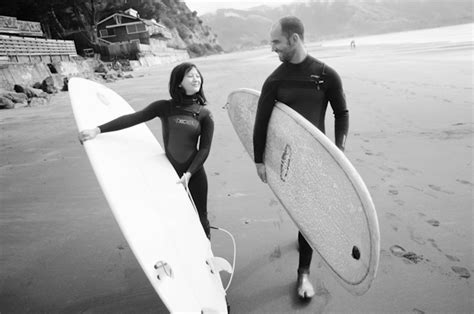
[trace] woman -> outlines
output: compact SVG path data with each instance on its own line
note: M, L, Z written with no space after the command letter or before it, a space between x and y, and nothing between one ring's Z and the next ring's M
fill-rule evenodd
M122 116L95 128L84 130L79 133L79 141L91 140L101 133L115 131L130 127L140 123L148 121L156 117L160 117L162 123L164 147L166 155L179 176L182 184L187 184L199 214L201 223L208 238L210 238L210 228L207 216L207 198L208 188L207 177L203 165L209 153L214 130L214 123L210 112L206 107L206 100L203 90L203 79L201 74L194 64L185 62L177 66L172 70L169 83L170 100L159 100L152 103L142 110L132 114Z

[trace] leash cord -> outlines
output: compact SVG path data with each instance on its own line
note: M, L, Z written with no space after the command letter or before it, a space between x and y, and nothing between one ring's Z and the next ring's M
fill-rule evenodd
M227 285L224 290L227 292L228 288L229 288L233 278L235 268L236 254L236 244L235 239L231 233L227 230L219 227L211 226L209 227L211 228L225 233L231 238L233 245L233 254L232 271ZM186 181L184 185L186 191L196 213L197 214L199 215L195 204L188 186L188 182Z

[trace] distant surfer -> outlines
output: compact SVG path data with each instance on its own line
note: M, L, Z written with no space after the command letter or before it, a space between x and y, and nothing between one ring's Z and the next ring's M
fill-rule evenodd
M351 40L350 45L351 49L355 49L356 47L355 40Z
M207 215L207 206L208 184L207 177L203 165L209 155L214 129L214 124L211 112L205 107L207 103L203 90L203 79L201 73L194 64L186 62L176 66L171 73L169 85L170 100L159 100L152 103L143 109L132 114L125 115L92 129L83 130L78 134L81 142L95 138L98 134L124 129L150 120L156 117L160 117L162 123L164 148L166 155L180 178L180 183L187 184L199 214L201 223L208 238L210 238L210 227Z
M322 62L309 55L304 45L304 26L298 18L290 16L282 18L272 26L270 33L272 51L277 53L282 64L267 78L263 85L258 105L253 136L254 152L254 158L258 174L263 182L266 182L266 172L263 160L268 125L271 114L276 101L283 102L302 115L324 133L325 129L324 120L328 102L330 102L335 118L335 143L340 150L344 151L345 140L348 132L349 116L341 80L336 71ZM313 250L299 231L298 235L299 253L299 263L297 273L297 294L304 299L313 297L315 293L314 288L309 279L310 267Z

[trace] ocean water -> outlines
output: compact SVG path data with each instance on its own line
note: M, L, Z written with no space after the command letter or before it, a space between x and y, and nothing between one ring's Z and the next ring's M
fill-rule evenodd
M349 46L351 39L355 41L356 45L372 45L395 44L415 44L436 43L459 44L473 44L474 40L474 23L465 24L457 25L435 28L409 31L358 37L353 37L341 39L320 42L318 44L325 47L338 46ZM315 45L315 43L309 45Z

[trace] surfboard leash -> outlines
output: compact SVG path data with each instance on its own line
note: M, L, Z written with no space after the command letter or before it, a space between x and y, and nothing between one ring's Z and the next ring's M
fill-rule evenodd
M236 253L236 246L235 239L231 233L227 230L219 227L211 226L209 227L211 228L225 233L231 238L233 245L233 253L232 270L229 280L226 287L225 288L226 293L228 289L229 288L232 281L235 269Z
M236 244L234 236L227 230L219 227L214 226L210 226L211 230L212 229L218 230L225 233L231 238L233 245L233 253L232 270L228 283L224 290L227 292L228 288L229 288L232 281L235 269L236 253ZM199 216L199 214L196 206L188 186L188 182L185 182L184 186L189 198L190 199L196 214Z

